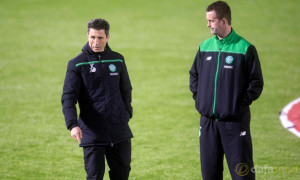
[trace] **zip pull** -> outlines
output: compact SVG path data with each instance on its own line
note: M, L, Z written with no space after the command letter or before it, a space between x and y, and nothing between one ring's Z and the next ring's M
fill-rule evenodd
M223 41L221 40L219 40L218 45L218 49L221 50L222 50L223 46Z
M99 53L99 62L101 59L101 55Z
M111 143L111 147L115 146L114 145L112 141Z

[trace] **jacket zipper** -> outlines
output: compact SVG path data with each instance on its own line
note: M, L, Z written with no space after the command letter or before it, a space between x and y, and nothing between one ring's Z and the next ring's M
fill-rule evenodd
M104 87L105 93L106 107L107 105L108 114L110 115L109 107L108 104L108 100L106 94L107 90L106 87L106 83L107 79L106 79L104 71L102 67L101 60L101 55L99 55L99 59L101 71L102 75L105 79Z
M215 78L214 92L214 96L213 111L213 115L216 119L214 120L218 121L218 119L216 117L215 111L216 103L217 87L217 78L218 80L217 76L218 78L219 65L221 52L222 46L221 48L219 47L218 59L217 64L217 68ZM220 40L219 43L221 43Z
M106 87L107 79L105 79L104 87L105 91L106 106L107 106L109 121L110 119L110 113L111 115L108 103L108 100L106 94L107 90ZM101 71L104 78L105 78L105 74L102 68L101 57L100 53L99 55L99 59ZM114 146L114 145L112 141L110 143L111 148L112 147ZM109 130L109 135L110 133L110 128Z

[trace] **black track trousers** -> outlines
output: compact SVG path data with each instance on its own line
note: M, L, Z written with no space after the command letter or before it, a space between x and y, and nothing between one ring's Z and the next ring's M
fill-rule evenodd
M223 163L224 153L226 158L229 169L233 180L255 180L255 172L253 162L252 142L251 138L250 129L250 112L249 108L246 112L242 113L239 117L232 121L228 120L225 121L212 119L202 116L200 122L200 150L201 168L203 180L223 180Z
M128 180L130 170L131 170L130 164L131 162L131 141L129 140L113 145L115 146L89 146L83 148L84 154L85 169L87 174L86 180L102 180L105 172L105 158L106 156L107 163L110 169L109 176L111 180Z

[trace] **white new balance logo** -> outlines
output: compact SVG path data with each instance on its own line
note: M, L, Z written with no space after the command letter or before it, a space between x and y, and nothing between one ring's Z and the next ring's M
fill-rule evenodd
M244 131L240 133L240 136L245 136L246 135L246 131Z
M205 59L208 61L210 61L212 58L212 56L209 56Z

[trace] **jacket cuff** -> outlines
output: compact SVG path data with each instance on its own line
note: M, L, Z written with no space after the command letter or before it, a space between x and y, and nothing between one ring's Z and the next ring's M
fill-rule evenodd
M251 105L252 103L252 99L247 96L245 96L243 100L247 105Z
M79 128L79 125L77 124L70 124L72 125L68 126L68 129L71 131L74 127L78 126Z
M193 98L195 101L197 94L197 93L193 93Z

